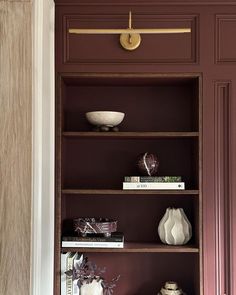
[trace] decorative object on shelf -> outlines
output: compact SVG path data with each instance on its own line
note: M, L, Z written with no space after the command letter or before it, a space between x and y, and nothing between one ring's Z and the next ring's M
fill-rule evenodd
M183 245L185 244L191 239L192 235L192 227L189 221L182 208L167 208L165 213L159 224L158 229L158 233L160 238L163 243L171 245Z
M167 281L169 282L166 282L164 287L162 287L160 291L157 295L187 295L179 288L177 283L172 281Z
M83 283L80 289L80 295L103 295L103 291L102 282L101 280L97 281L97 279L95 279L91 281L93 282L87 283Z
M87 112L85 115L90 124L96 126L94 130L95 131L119 131L118 127L116 126L119 125L123 120L125 115L123 112L109 111L93 111L91 112Z
M146 152L138 156L137 161L137 165L139 172L143 175L153 176L157 174L158 169L159 165L159 161L157 155L156 155L152 153Z
M75 219L74 220L74 228L77 233L83 235L81 236L85 236L92 233L95 234L104 234L104 236L109 237L110 237L112 233L117 231L117 221L106 218L77 218Z
M107 281L103 276L105 272L105 268L101 268L89 261L87 257L85 257L82 262L83 263L76 263L71 270L65 272L67 276L72 276L73 281L77 280L77 286L79 287L80 291L80 295L109 295L113 294L113 290L116 286L116 282L118 281L120 276L117 277L112 279L111 281Z
M191 28L170 28L148 29L133 29L132 26L132 14L130 10L129 15L129 25L128 29L79 29L71 28L69 29L69 33L76 34L121 34L120 37L120 43L123 48L130 51L134 50L139 47L139 46L141 42L141 38L140 34L166 34L187 33L191 33Z

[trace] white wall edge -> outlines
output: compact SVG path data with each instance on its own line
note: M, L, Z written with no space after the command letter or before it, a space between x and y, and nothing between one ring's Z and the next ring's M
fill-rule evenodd
M32 93L32 143L33 147L32 154L32 199L31 260L31 280L30 295L53 295L54 251L54 169L55 126L55 94L54 90L55 86L54 53L54 16L55 12L53 0L34 0L32 8L32 50L33 48L32 63L33 86Z

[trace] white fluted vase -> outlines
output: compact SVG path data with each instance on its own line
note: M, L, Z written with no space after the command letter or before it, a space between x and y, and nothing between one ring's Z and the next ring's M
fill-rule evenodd
M98 281L97 280L93 280L91 283L87 284L85 283L81 286L80 291L80 295L103 295L103 288L101 282L102 284L102 280Z
M160 238L163 243L171 245L183 245L185 244L191 239L192 235L192 227L183 209L181 208L167 208L165 213L159 224L158 229L158 233Z

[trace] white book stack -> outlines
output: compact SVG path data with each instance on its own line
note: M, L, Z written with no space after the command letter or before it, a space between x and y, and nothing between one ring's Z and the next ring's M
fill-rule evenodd
M83 255L77 252L77 255L75 257L73 265L74 263L74 268L76 265L76 264L80 265L82 263L83 259ZM78 280L79 279L73 281L73 295L80 295L80 291L78 286L77 284Z
M73 242L67 241L63 241L62 243L62 247L70 247L87 248L124 248L124 242L83 242L71 241Z
M104 235L94 234L85 237L77 236L63 236L62 239L62 247L66 247L89 248L124 248L124 234L120 232L114 232L108 237L102 236Z
M185 188L185 184L182 180L182 176L126 176L124 177L123 188L125 190L184 190Z
M185 183L183 182L123 182L123 189L126 190L184 190L185 188Z

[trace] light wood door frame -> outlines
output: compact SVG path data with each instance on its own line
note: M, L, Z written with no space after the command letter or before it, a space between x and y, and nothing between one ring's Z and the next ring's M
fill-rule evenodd
M53 275L54 253L54 144L54 103L55 99L54 86L54 0L34 0L32 5L33 13L32 23L33 31L33 66L33 90L32 88L33 98L32 116L33 120L33 136L32 140L33 147L32 164L33 162L32 185L32 238L31 261L31 295L53 295Z

